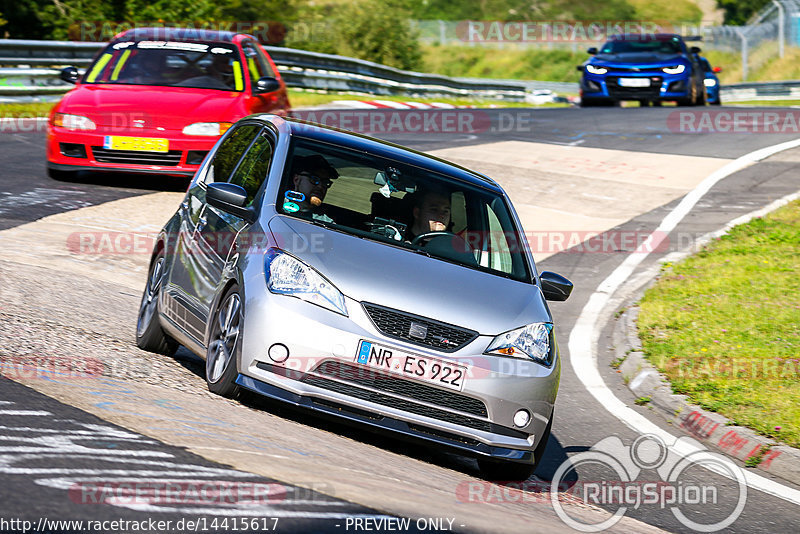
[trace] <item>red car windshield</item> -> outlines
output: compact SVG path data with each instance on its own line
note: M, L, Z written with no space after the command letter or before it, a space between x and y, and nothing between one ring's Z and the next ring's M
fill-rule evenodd
M89 84L121 84L197 88L230 91L243 91L244 87L243 67L240 55L236 47L227 43L205 42L157 41L130 41L113 43L107 47L88 70L83 82Z

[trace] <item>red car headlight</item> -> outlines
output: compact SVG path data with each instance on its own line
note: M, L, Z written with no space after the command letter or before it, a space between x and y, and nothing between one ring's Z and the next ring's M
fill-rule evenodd
M96 125L92 120L87 117L79 115L59 113L55 113L53 124L56 126L72 130L96 130Z
M225 133L233 124L229 122L208 122L204 123L193 123L183 128L183 135L209 136L219 136Z

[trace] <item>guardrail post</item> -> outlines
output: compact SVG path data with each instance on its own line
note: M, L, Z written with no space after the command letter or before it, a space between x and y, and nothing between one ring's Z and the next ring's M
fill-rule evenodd
M783 5L777 0L772 0L773 4L778 8L779 14L778 20L779 28L778 36L779 46L779 57L782 58L784 57L784 48L785 14L785 10Z
M746 33L747 32L739 27L733 27L739 37L741 41L742 45L741 51L742 65L742 81L746 81L748 74L748 43Z

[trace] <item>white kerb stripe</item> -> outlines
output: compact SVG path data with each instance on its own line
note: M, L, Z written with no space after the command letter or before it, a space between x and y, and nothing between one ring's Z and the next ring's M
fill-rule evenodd
M678 439L626 405L614 395L604 382L599 372L595 348L599 338L598 319L614 293L630 276L635 269L677 225L715 184L724 178L750 165L776 153L800 146L800 139L751 152L727 164L707 177L678 204L663 220L659 226L647 240L603 281L584 307L571 332L568 345L572 367L584 386L602 406L626 425L640 434L654 434L668 443L673 443ZM800 491L745 470L744 476L748 486L796 504L800 504ZM669 447L672 452L682 457L703 450L681 441L679 447Z

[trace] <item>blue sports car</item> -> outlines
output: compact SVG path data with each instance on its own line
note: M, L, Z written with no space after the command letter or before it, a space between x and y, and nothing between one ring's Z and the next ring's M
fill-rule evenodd
M705 75L697 55L701 49L697 47L687 47L681 36L674 34L626 34L613 36L599 50L593 47L587 51L594 56L577 68L583 72L580 86L581 106L616 105L621 101L628 100L639 101L643 106L652 104L657 105L664 101L674 101L679 105L706 105Z
M704 72L704 83L707 95L707 102L711 105L721 105L720 86L720 82L716 74L722 71L721 67L712 67L706 58L702 57L698 57L699 61Z

